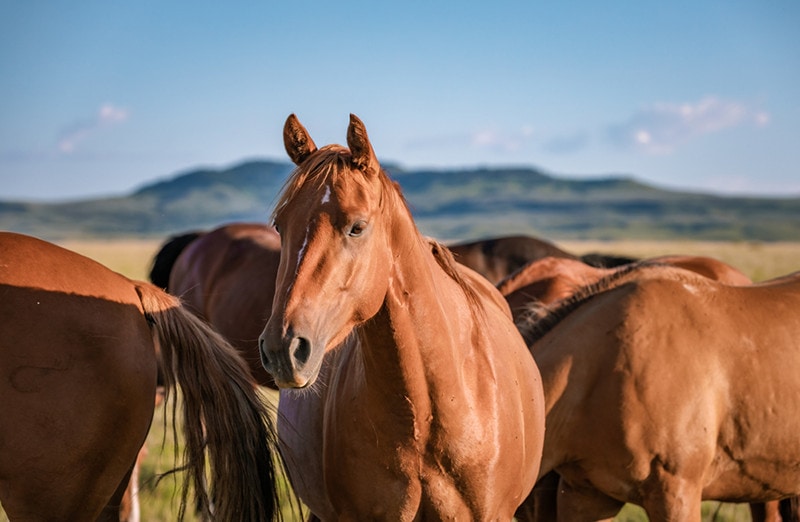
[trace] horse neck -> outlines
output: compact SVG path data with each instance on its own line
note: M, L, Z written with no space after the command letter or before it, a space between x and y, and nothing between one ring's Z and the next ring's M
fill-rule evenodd
M430 245L419 234L409 216L406 223L400 223L393 227L392 247L395 261L383 305L377 315L358 330L366 381L371 381L388 396L403 397L414 403L426 402L431 393L430 387L440 385L443 391L455 385L452 380L453 368L460 368L458 356L468 350L461 339L470 339L470 330L466 328L472 316L465 294L455 281L443 271L431 252Z

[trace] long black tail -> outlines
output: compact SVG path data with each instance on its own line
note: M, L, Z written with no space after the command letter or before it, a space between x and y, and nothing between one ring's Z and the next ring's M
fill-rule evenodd
M170 237L162 246L159 251L155 256L153 260L149 277L150 281L157 286L168 291L168 286L170 274L176 260L183 250L192 242L199 237L206 233L202 231L191 231L182 234Z

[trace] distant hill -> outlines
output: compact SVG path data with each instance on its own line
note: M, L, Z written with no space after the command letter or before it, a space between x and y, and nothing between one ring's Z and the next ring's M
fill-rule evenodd
M800 199L727 197L662 190L624 177L584 180L570 180L554 177L532 168L513 168L449 170L406 170L387 166L387 170L401 186L423 233L445 240L451 240L524 233L555 239L668 239L743 240L754 241L800 240ZM0 202L0 229L22 232L54 240L73 237L162 236L192 229L206 229L229 221L266 221L281 187L293 166L286 162L252 161L221 170L195 170L146 186L126 196L61 203Z

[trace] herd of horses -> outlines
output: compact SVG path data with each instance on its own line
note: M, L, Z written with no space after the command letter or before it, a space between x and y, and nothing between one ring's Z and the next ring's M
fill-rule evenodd
M232 223L210 231L192 231L169 239L154 258L149 283L130 280L82 256L29 236L0 232L0 412L0 502L11 520L129 520L120 508L130 501L139 452L149 429L160 386L173 410L181 408L185 449L177 468L187 473L181 503L217 520L271 520L281 517L278 466L284 466L291 488L315 520L529 520L592 521L613 518L625 503L639 504L653 521L700 521L703 499L750 503L754 520L797 520L796 496L800 494L800 383L793 371L800 358L800 272L754 284L736 268L709 257L673 256L640 260L599 255L578 257L534 237L511 236L445 246L420 234L400 190L380 166L362 121L351 115L346 144L318 147L293 114L283 127L286 152L296 165L272 214L272 224ZM277 414L257 388L278 388Z

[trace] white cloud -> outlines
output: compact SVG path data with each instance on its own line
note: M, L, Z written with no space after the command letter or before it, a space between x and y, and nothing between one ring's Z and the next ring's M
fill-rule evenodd
M619 146L628 148L632 147L647 153L658 154L666 154L672 152L677 146L694 137L719 132L723 130L749 124L761 127L768 125L770 118L769 114L740 102L724 100L714 96L710 96L693 103L670 103L660 102L638 111L625 122L608 128L608 135L611 141Z
M519 150L528 142L534 138L534 128L528 125L509 131L499 131L492 129L486 129L475 132L470 136L470 145L475 148L488 149L500 152L511 152Z
M110 103L106 103L101 106L93 117L82 120L71 125L61 132L57 144L58 149L61 153L70 154L74 152L77 146L89 136L105 128L125 122L129 116L129 112L126 108L118 107Z
M515 129L504 131L493 128L488 128L469 133L467 132L425 137L416 139L407 143L407 148L415 150L437 149L444 148L461 150L465 148L473 149L488 150L495 153L506 153L518 151L536 138L534 128L528 124Z
M590 138L588 133L582 131L567 135L562 135L553 137L547 140L543 145L543 149L547 152L552 154L563 155L573 154L579 152L584 149L589 145Z

